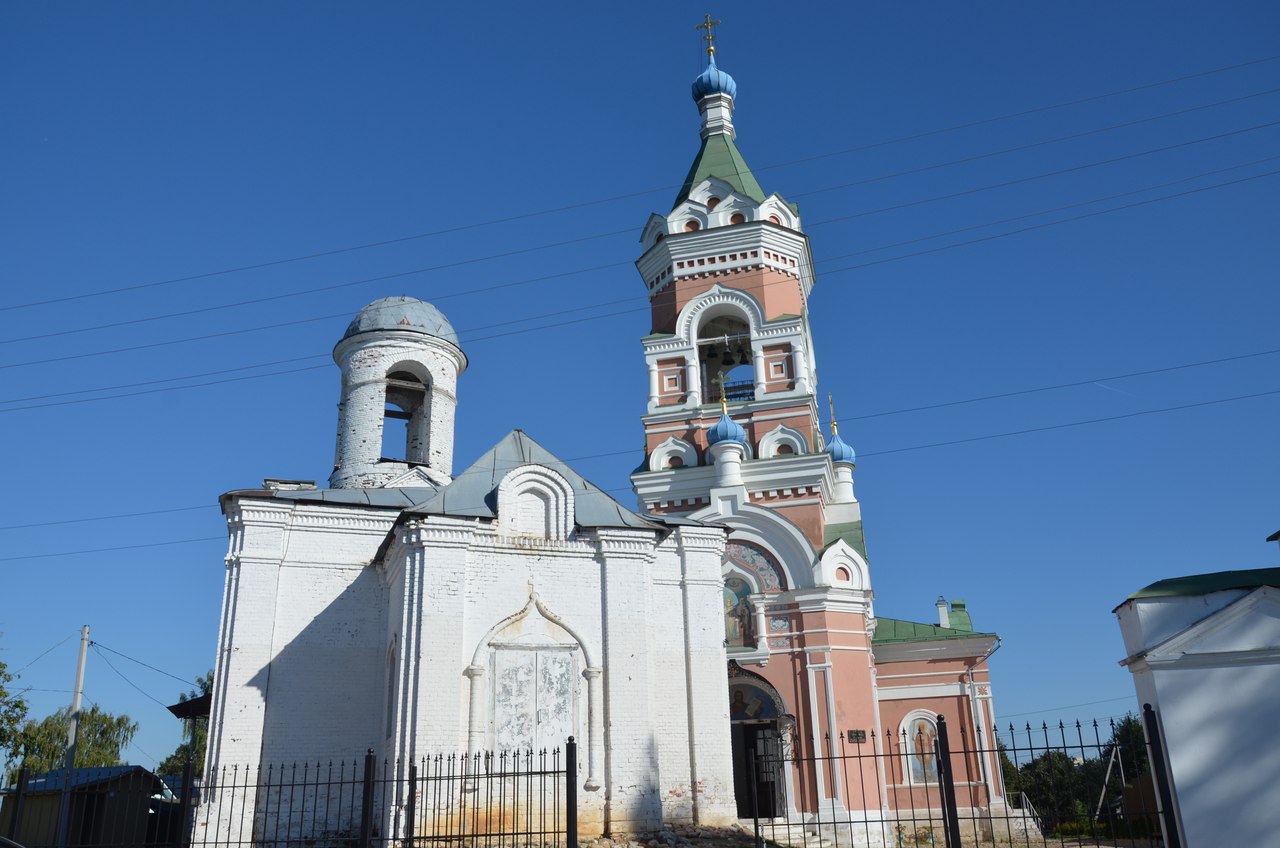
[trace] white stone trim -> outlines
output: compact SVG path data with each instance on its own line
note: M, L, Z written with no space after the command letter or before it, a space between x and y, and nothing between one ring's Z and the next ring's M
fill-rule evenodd
M934 684L913 684L901 686L885 686L877 688L877 698L882 701L949 697L963 697L966 693L965 683L936 683ZM936 713L929 715L936 723ZM923 714L928 711L915 711Z
M793 455L802 455L810 453L807 439L803 433L785 424L779 424L760 439L758 455L761 459L772 458L779 455L776 451L783 445L789 445L793 450Z
M574 494L571 486L561 474L545 466L527 463L507 473L499 484L497 492L499 530L502 536L532 538L559 541L568 539L574 526Z
M668 468L668 462L673 458L677 457L681 459L685 468L690 468L699 466L697 449L693 444L671 435L653 450L650 456L649 471L658 471L679 470Z

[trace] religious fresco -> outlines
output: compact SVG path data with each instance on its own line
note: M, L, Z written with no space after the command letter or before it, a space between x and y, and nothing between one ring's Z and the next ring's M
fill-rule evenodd
M764 593L775 593L783 591L787 588L781 565L770 553L760 546L749 542L730 540L725 547L724 563L734 565L755 577L758 584Z
M725 640L728 649L741 648L756 648L756 639L754 628L754 617L749 597L753 588L744 580L734 574L726 578L723 593L724 606Z
M730 721L767 720L779 718L779 713L772 695L759 686L749 683L736 681L731 683L730 698Z
M908 754L910 781L915 784L938 782L938 777L935 745L937 734L935 724L927 718L917 717L911 721L906 732L906 747Z

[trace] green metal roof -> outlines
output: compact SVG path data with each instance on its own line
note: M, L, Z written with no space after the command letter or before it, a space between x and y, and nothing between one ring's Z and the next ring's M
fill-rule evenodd
M824 530L824 551L837 541L842 540L851 546L865 559L867 558L862 520L852 522L827 524Z
M873 645L895 643L920 642L958 639L976 637L997 637L996 633L979 632L876 616L876 630L872 641Z
M1195 596L1233 589L1250 589L1262 586L1280 587L1280 568L1227 571L1171 578L1155 582L1129 596L1130 600L1148 598L1189 596Z
M759 203L764 201L766 196L745 162L733 141L728 135L714 134L704 140L682 187L673 204L673 208L686 200L693 188L707 178L716 177L729 183L735 190Z

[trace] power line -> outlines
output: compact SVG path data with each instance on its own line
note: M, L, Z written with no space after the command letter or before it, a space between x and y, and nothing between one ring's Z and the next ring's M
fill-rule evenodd
M23 309L195 281L397 244L608 203L676 188L675 184L493 219L290 257L150 282L3 306L0 311ZM1094 101L1280 59L1278 55L1111 92L947 127L764 166L756 169L762 171L863 151ZM1274 93L1276 89L1251 94L1064 137L916 169L895 175L899 176L1014 152L1184 114ZM791 196L798 197L838 188L830 187ZM530 249L546 249L546 245ZM846 187L865 183L850 183Z
M1125 700L1134 700L1134 695L1128 695L1120 697L1047 708L1043 709L1005 715L1001 716L1001 720L1030 715L1035 715L1062 710L1115 702Z
M0 557L0 562L29 560L76 555L168 546L211 541L225 541L225 536L207 537L160 542L68 551L34 554L19 556L12 556Z
M92 641L90 644L96 648L100 648L118 656L122 658L183 683L194 686L199 686L196 682L186 679L163 670L135 658L113 649L97 641Z
M377 276L296 290L290 292L123 320L20 337L0 339L0 345L45 339L204 314L251 305L256 305L422 274L512 255L508 252ZM1280 125L1279 120L1091 162L963 190L809 223L809 228L910 208L1077 172L1236 136ZM537 278L434 296L433 301L484 293L492 290L545 281L547 277ZM914 169L845 184L836 188L864 185L918 172L922 169ZM562 272L551 276L560 277L628 264L624 262L566 273ZM576 240L595 239L630 232L633 227ZM997 152L980 155L977 159L1001 154ZM557 242L546 247L561 247L567 242ZM514 252L526 252L544 248L536 247ZM922 170L930 170L941 166L927 166Z
M824 266L838 259L853 257L988 228L1088 206L1181 185L1201 179L1273 161L1280 159L1277 155L1208 171L1161 183L1077 202L934 233L838 255L823 257L819 262ZM1088 217L1129 208L1149 202L1125 205L1098 211L1082 217ZM1230 182L1212 186L1203 187L1187 193L1234 184ZM1177 193L1153 200L1170 199L1180 197L1185 193ZM1048 223L1053 224L1076 220L1076 217ZM824 275L837 272L822 270ZM976 242L961 242L960 246ZM1015 230L1008 234L1014 234L1022 230Z
M157 384L257 369L277 365L328 357L323 354L312 355L272 361L169 378L163 378L117 385L13 398L0 400L0 404L6 404L91 393L103 391L109 391ZM0 525L0 530L9 529Z
M159 699L144 690L125 675L100 651L95 643L91 642L90 646L94 648L96 654L123 680L134 689L149 699L163 707L167 706Z
M957 445L1027 434L1051 431L1189 409L1222 404L1280 394L1280 389L1271 390L1232 397L1122 414L1059 424L1027 428L1005 432L892 449L866 452L860 453L862 457L878 456Z
M1008 237L1022 233L1129 209L1273 176L1280 172L1271 171L1239 179L1211 185L996 234L822 272L826 276L852 271ZM301 319L164 341L0 365L0 369L27 367L149 349L269 330L349 316L345 313ZM1258 163L1275 157L1203 173L1171 182L1056 208L1029 213L989 223L970 226L845 255L851 256L1014 221L1139 193ZM466 339L468 344L627 314L648 309L643 307L500 333ZM589 307L575 307L545 316L580 311ZM0 412L17 411L25 407L18 407Z
M1280 354L1280 349L1271 349L1193 362L1129 372L992 394L978 396L957 400L844 417L838 419L838 423L843 424L874 418L930 410L1063 389L1079 387L1098 383L1171 372L1271 355ZM214 509L216 504L203 504L180 507L159 509L127 513L1 526L0 530L22 529L150 516L177 512ZM577 458L573 461L624 454L632 451L619 451Z
M203 503L199 506L177 506L164 510L148 510L144 512L118 512L114 515L100 515L85 519L66 519L58 521L36 521L30 524L8 524L0 526L0 530L22 530L39 526L52 526L60 524L83 524L89 521L109 521L115 519L127 519L140 518L144 515L163 515L167 512L188 512L194 510L209 510L214 509L214 503Z
M971 443L1009 437L1071 428L1210 406L1269 396L1280 395L1280 388L1256 393L1179 405L1059 424L1042 426L933 443L874 451L859 452L862 457L881 456ZM224 537L219 536L154 543L119 546L110 548L58 552L0 558L0 561L8 561L66 556L212 541L224 541ZM567 467L569 463L591 459L632 454L635 449L628 449L560 459L553 463ZM601 492L632 492L631 486L606 489L590 484ZM146 666L183 682L191 683L154 667ZM492 473L492 469L485 468L471 473L484 474ZM455 482L466 473L453 477Z
M79 634L74 631L38 655L32 660L12 673L15 677L19 677L23 671L29 668L41 659L65 643Z
M1164 373L1191 368L1223 363L1276 354L1280 354L1280 349L1271 349L1210 360L1119 374L1094 379L1049 385L958 400L860 415L843 417L839 423L843 423L900 414L938 409L991 400L1002 399L1055 390L1079 387L1103 382Z

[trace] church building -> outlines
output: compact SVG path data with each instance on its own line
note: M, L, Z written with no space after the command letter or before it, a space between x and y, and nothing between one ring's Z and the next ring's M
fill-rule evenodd
M644 461L631 477L638 501L629 507L615 500L518 429L455 474L452 438L468 359L450 322L432 305L406 296L380 299L360 310L333 350L341 378L336 453L328 488L278 479L221 497L230 533L206 769L357 757L372 748L381 760L408 762L436 753L553 748L573 735L580 747L578 787L583 833L653 831L665 822L722 825L752 814L801 816L822 809L848 811L862 821L891 822L898 808L929 808L938 781L932 746L938 715L986 745L994 719L986 660L1000 644L994 633L974 631L964 601L937 601L935 623L878 618L855 480L855 451L820 418L816 354L809 321L814 265L797 207L762 189L737 148L733 118L736 83L711 62L692 87L701 118L701 146L670 212L649 216L636 264L651 301L651 325L641 341L648 378ZM960 806L979 811L1003 803L995 758L975 756L957 786ZM880 753L839 772L813 763L851 749ZM389 420L406 433L402 453L383 457L383 434ZM787 762L785 773L764 780L747 755Z

